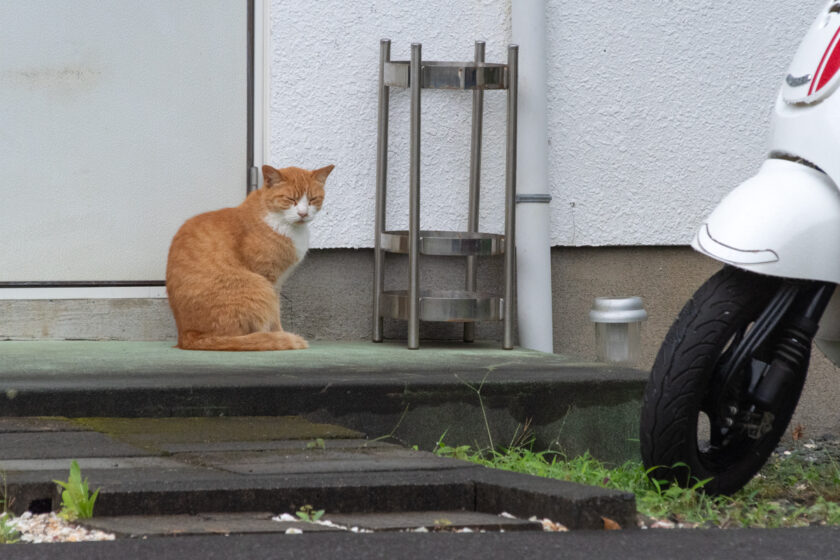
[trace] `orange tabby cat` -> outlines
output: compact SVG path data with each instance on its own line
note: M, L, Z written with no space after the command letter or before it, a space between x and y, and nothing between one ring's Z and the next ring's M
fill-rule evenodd
M305 339L281 329L277 288L303 258L308 248L309 233L307 226L321 208L324 197L324 184L334 165L311 171L294 167L276 169L266 165L262 167L265 180L262 188L251 193L239 206L201 214L186 221L176 234L170 247L166 275L166 288L178 331L178 348L192 350L224 350L229 351L307 349Z

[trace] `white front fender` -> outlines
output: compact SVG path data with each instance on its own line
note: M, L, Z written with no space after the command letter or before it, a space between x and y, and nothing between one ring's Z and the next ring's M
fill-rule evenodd
M835 185L825 174L804 165L785 160L768 159L762 166L758 174L740 185L724 198L701 227L691 244L694 249L715 259L754 272L775 276L826 281L840 284L840 192Z

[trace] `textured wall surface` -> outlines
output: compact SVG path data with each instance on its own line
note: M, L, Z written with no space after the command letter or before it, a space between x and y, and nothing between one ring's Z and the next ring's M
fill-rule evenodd
M314 247L373 247L379 40L391 38L392 60L409 60L411 42L422 42L424 60L471 60L476 39L487 41L487 61L500 61L505 55L510 33L509 5L504 0L466 1L435 0L411 3L380 0L303 2L291 0L274 0L271 7L272 76L270 124L272 161L278 165L292 164L312 168L329 163L337 164L329 182L324 210L312 227ZM469 168L471 93L424 90L422 98L422 227L430 229L461 229L465 227ZM485 97L485 160L482 218L492 231L501 231L503 214L505 92L489 92ZM388 228L406 228L408 211L409 91L392 88L390 116Z
M712 0L641 0L634 2L581 2L547 0L550 183L552 191L552 244L557 245L664 245L688 243L701 219L728 190L753 173L764 157L770 111L776 91L799 42L824 1L743 0L737 4ZM276 164L314 167L335 162L325 213L312 228L316 247L371 247L373 242L377 74L379 38L392 38L392 59L408 59L411 42L423 42L424 58L431 60L470 60L475 39L487 40L487 61L504 61L510 36L510 0L432 0L414 3L378 0L303 2L272 0L271 161ZM422 228L464 228L469 155L470 94L423 91ZM504 93L486 94L482 205L483 230L501 232L504 161ZM408 142L408 92L391 91L389 229L407 226Z
M797 2L745 0L735 3L706 0L643 0L636 2L548 2L550 143L551 175L555 196L552 242L564 245L639 245L688 243L702 219L726 192L755 172L765 155L769 118L775 95L802 36L825 2L821 0Z

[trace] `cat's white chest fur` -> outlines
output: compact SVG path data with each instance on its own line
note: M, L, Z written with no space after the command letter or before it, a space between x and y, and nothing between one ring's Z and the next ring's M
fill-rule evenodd
M302 260L309 248L309 230L305 223L290 224L282 214L268 212L263 221L277 233L290 239L295 247L297 257L297 261Z
M277 281L277 286L281 285L305 256L309 247L309 231L306 223L290 223L287 217L280 213L269 212L263 219L266 224L275 232L286 237L292 241L296 254L296 261L284 271Z

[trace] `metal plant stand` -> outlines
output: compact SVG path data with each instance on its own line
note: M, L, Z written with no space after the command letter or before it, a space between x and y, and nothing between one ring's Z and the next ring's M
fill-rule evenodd
M464 341L473 341L475 321L504 321L503 349L513 348L513 312L514 242L517 112L518 46L508 46L508 64L485 63L485 43L475 42L475 62L437 62L421 61L421 44L411 44L411 61L390 61L390 40L383 39L380 44L378 131L376 184L375 263L373 311L373 342L382 342L384 317L408 321L408 349L419 349L419 321L464 322ZM473 95L468 222L468 231L425 231L420 229L420 168L421 92L423 88L471 90ZM504 235L478 232L480 170L484 90L500 90L507 89L507 127L505 217ZM387 231L385 225L388 136L389 92L391 87L410 88L410 150L409 227L408 231ZM419 258L420 254L467 257L465 290L419 289ZM476 256L504 254L504 290L501 296L476 292ZM385 252L409 254L408 290L384 291Z

